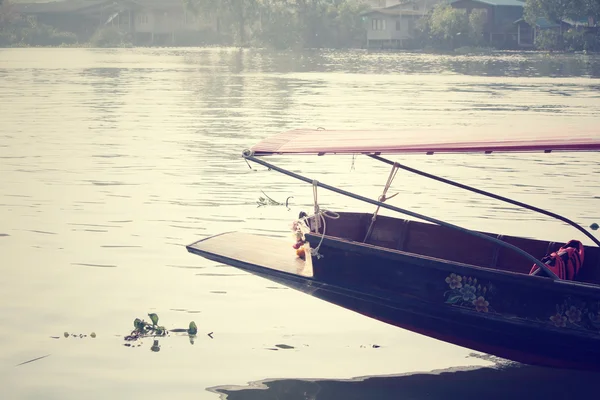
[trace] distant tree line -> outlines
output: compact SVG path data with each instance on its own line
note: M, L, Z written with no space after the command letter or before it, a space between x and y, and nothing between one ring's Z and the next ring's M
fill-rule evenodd
M335 48L360 46L366 38L365 24L361 14L369 7L358 0L188 0L184 0L185 6L190 10L201 16L216 19L219 31L228 26L234 44L245 46L270 46L275 48L320 47Z
M369 8L363 2L356 0L181 0L186 9L195 13L201 18L216 21L217 34L213 36L204 31L207 41L203 44L213 44L251 46L267 46L275 48L289 48L320 47L335 48L360 47L366 40L365 23L361 14ZM76 35L50 26L38 23L34 18L20 17L9 0L0 0L0 46L46 46L69 45L79 43ZM104 27L97 32L87 45L94 46L109 46L122 44L126 40L125 33L111 27Z
M563 20L568 20L585 24L591 22L593 26L600 21L600 0L527 0L525 8L525 18L530 24L534 25L539 16L545 18L551 22L559 22ZM600 36L596 28L583 28L577 29L569 29L565 31L547 30L541 31L537 36L535 45L539 48L548 50L587 51L600 51Z
M600 0L527 0L525 10L526 18L533 21L536 17L544 17L552 21L558 21L563 19L578 20L587 19L590 17L597 21L600 19Z
M545 18L552 23L559 23L563 20L579 23L579 27L558 29L541 29L537 31L535 46L539 49L545 50L576 51L600 51L600 35L597 27L592 25L598 24L600 17L600 0L527 0L524 10L524 17L530 25L535 26L537 21L541 17ZM440 50L451 50L460 47L473 47L486 46L483 36L483 30L486 20L483 10L473 9L468 15L464 9L456 9L447 4L441 3L432 8L424 17L419 20L412 46L418 48L430 48ZM587 26L590 21L592 26Z
M413 47L422 48L431 48L439 50L450 50L459 47L475 47L483 45L483 30L486 20L486 16L483 10L477 9L472 10L468 15L465 9L456 9L447 4L440 3L434 7L422 18L418 22Z
M14 6L9 0L0 0L0 47L15 46L51 46L72 45L78 42L78 38L74 33L61 31L48 25L38 23L36 19L32 17L24 17L15 11Z
M215 35L211 36L205 31L206 44L271 47L278 49L301 48L341 48L362 47L366 41L366 23L364 13L370 8L360 0L181 0L186 9L194 13L200 18L214 22ZM487 46L482 34L487 16L480 10L474 9L469 13L446 4L438 4L417 22L416 34L412 42L412 48L448 50L460 47L472 47ZM39 23L33 18L20 17L9 0L0 0L0 46L22 45L31 46L41 45L52 46L78 44L77 35ZM540 16L553 23L563 20L599 22L600 18L600 0L526 0L525 18L533 27ZM535 44L539 49L577 51L600 51L600 38L595 27L563 30L547 29L538 31ZM108 47L122 45L128 41L128 36L114 27L104 27L93 36L87 45Z

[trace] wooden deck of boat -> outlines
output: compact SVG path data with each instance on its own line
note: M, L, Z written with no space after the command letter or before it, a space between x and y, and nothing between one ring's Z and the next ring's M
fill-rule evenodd
M229 232L207 238L186 246L190 252L221 262L232 260L252 266L260 267L308 277L313 277L311 257L304 261L297 256L292 246L292 242L256 234L237 232Z

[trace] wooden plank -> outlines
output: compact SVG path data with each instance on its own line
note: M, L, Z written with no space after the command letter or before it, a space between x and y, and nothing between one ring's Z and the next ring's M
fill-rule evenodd
M207 238L187 246L199 252L223 257L266 268L307 277L313 277L311 257L304 261L297 256L292 242L266 236L240 232L229 232ZM308 243L305 252L309 254Z

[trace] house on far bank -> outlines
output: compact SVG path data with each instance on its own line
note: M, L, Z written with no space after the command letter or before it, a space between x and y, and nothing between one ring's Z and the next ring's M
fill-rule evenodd
M519 19L514 22L517 27L517 46L525 48L533 48L535 43L536 38L540 31L551 30L559 31L561 33L569 29L571 25L565 22L553 22L541 17L536 19L534 27L522 18Z
M416 21L424 16L432 7L446 0L408 0L401 3L383 8L376 8L362 14L366 20L367 38L367 48L388 49L393 49L406 48L415 36L416 25Z
M527 48L531 48L535 46L535 41L540 32L547 31L554 31L560 34L562 34L570 29L581 29L585 32L589 32L596 33L598 29L593 18L587 18L576 21L564 19L556 22L550 21L542 17L538 17L533 26L522 18L514 22L517 27L517 40L519 47Z
M132 33L134 43L170 45L171 44L193 42L200 34L219 29L211 19L200 18L193 13L186 9L182 0L124 0L120 11L114 15L113 20L108 22Z
M483 10L486 16L486 21L483 28L483 37L486 42L491 45L506 48L513 48L517 46L518 38L518 26L514 23L523 17L525 2L520 0L454 0L449 3L453 8L466 10L468 16L474 9Z
M453 8L463 10L469 15L475 10L482 11L485 19L482 35L485 43L492 47L508 49L531 48L535 47L535 41L540 32L549 31L555 31L560 34L573 29L596 35L600 28L599 23L592 18L583 18L577 21L569 20L553 21L543 18L537 18L532 27L523 17L524 13L525 0L400 0L397 4L376 8L364 13L362 17L366 20L367 38L367 49L397 49L409 46L416 33L417 20L423 17L436 5L442 3L448 4ZM388 4L391 0L379 2L375 0L370 0L369 5Z
M113 7L113 1L109 0L64 0L39 3L14 3L14 10L19 14L23 16L33 18L39 23L51 26L61 31L71 32L76 34L82 40L88 40L96 31L101 24L111 14Z
M80 42L88 41L95 32L102 28L111 26L129 34L132 42L136 44L157 44L168 45L196 40L204 34L213 30L216 26L211 19L198 17L186 9L182 0L63 0L44 3L16 3L16 11L25 16L31 16L41 23L49 25L61 31L74 32L78 37Z

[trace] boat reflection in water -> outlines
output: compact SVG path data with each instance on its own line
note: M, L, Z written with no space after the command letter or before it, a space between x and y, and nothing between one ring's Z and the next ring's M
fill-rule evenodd
M224 386L209 388L211 392L217 393L228 400L269 400L273 399L298 400L343 400L362 399L378 400L471 399L499 399L522 400L543 399L547 400L596 398L598 394L598 383L600 376L599 372L565 370L530 366L516 363L508 363L484 368L480 367L442 370L425 373L415 373L396 376L365 377L347 380L276 379L253 382L246 386Z

